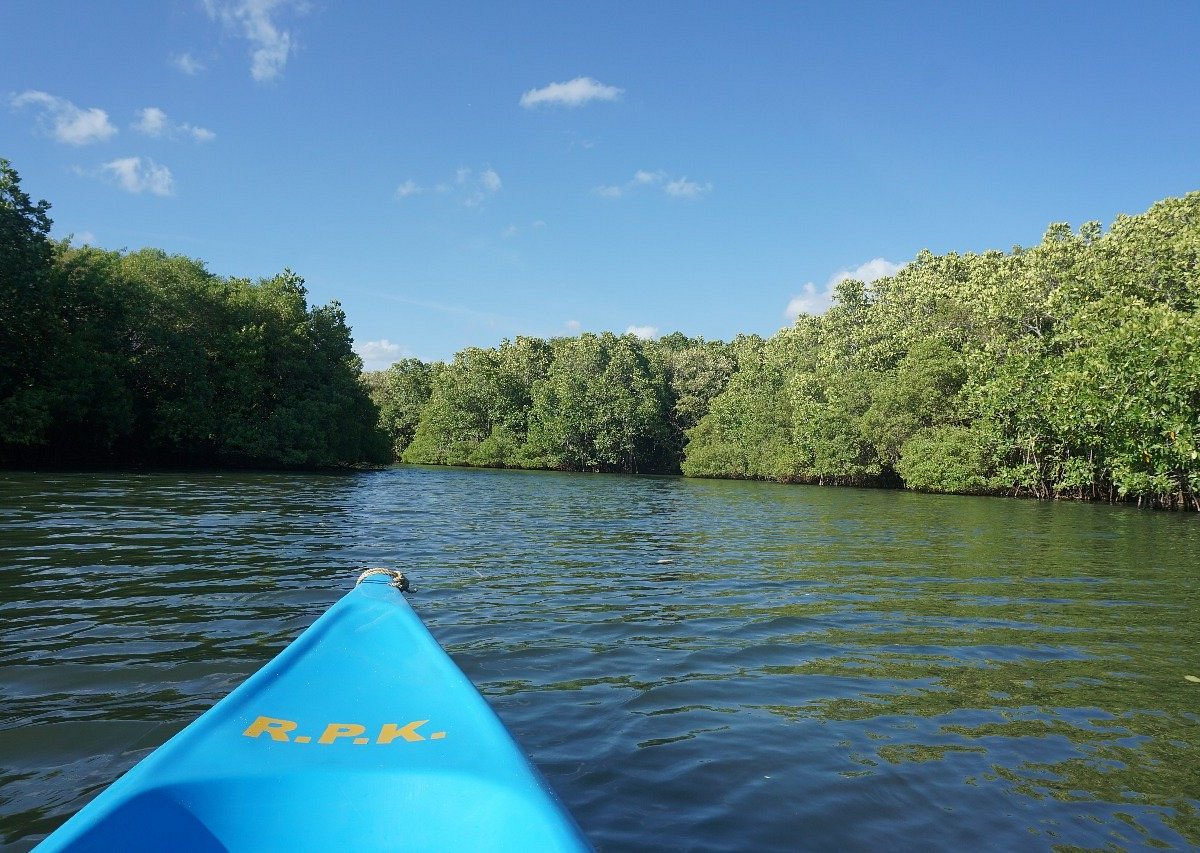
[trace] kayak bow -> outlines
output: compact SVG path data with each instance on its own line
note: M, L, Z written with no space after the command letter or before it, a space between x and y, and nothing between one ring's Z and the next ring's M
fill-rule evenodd
M590 849L577 827L480 694L435 641L403 596L381 575L368 576L265 667L124 775L45 840L40 850L409 850L576 851Z

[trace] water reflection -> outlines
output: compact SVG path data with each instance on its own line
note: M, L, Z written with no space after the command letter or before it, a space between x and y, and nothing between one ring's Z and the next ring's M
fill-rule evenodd
M6 617L0 656L0 838L26 848L120 772L242 680L336 599L363 565L396 565L415 578L414 606L511 727L600 849L1099 848L1200 845L1200 682L1197 619L1198 519L1120 509L657 478L585 477L519 472L403 468L359 477L184 474L0 476L0 597Z

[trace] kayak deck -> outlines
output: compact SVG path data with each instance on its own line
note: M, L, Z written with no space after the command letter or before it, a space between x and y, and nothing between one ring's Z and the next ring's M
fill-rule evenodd
M229 849L478 850L589 850L578 829L480 694L435 641L402 595L381 576L367 577L265 667L118 780L44 841L42 850L225 850Z

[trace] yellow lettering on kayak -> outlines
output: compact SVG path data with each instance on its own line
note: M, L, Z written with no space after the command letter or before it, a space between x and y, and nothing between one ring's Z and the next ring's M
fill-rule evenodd
M366 731L365 727L359 724L351 723L329 723L317 743L328 744L333 743L336 739L348 737L352 738L361 735Z
M417 733L418 728L428 722L428 720L413 721L402 727L392 723L387 723L383 725L376 743L381 744L387 744L399 737L409 742L416 742L426 740L423 736Z
M357 723L335 722L327 724L315 742L322 745L328 745L346 739L355 745L379 744L386 745L398 740L410 743L443 740L448 733L442 730L422 733L418 730L430 721L424 719L411 721L405 724L383 723L375 740L366 734L368 726ZM298 723L290 720L260 715L242 733L245 737L258 738L265 733L272 741L305 744L314 742L314 736L309 734L297 734Z
M256 738L265 733L269 735L273 740L283 742L289 741L288 732L295 730L299 723L288 720L263 716L259 716L242 734L247 737Z

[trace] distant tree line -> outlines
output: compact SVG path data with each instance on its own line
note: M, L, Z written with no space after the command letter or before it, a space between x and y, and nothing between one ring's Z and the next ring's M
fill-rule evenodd
M130 462L321 467L390 461L387 444L376 425L377 411L360 380L361 362L353 352L350 332L338 304L309 308L302 278L289 271L257 282L213 275L198 261L149 249L125 254L51 241L47 202L32 203L8 161L0 160L0 464Z
M740 350L750 345L745 338L730 344L693 339L677 334L650 341L607 333L549 340L521 336L494 349L471 348L458 353L450 364L426 364L412 358L395 364L386 372L368 375L367 380L398 459L418 463L633 473L678 472L688 434L735 371Z
M767 341L748 335L728 344L672 335L652 342L607 334L553 339L519 338L493 349L464 349L448 365L408 360L366 378L396 457L407 462L625 472L678 472L697 477L746 478L818 484L897 485L922 491L1119 500L1200 509L1200 192L1158 203L1144 215L1120 217L1106 233L1097 223L1051 226L1035 248L937 256L924 252L897 274L868 284L849 280L838 285L832 309L820 316L806 315Z
M828 313L803 316L773 337L741 336L728 343L674 334L651 341L605 333L550 339L528 337L459 352L449 364L407 359L382 372L363 374L340 306L309 307L302 279L289 271L261 281L215 276L198 261L157 251L110 252L52 241L47 202L32 203L8 162L0 159L0 464L130 462L316 467L403 462L760 479L800 483L901 486L922 491L1117 500L1200 509L1200 192L1160 202L1143 215L1119 217L1106 233L1097 223L1051 226L1039 246L978 254L921 255L895 275L874 282L842 281Z

